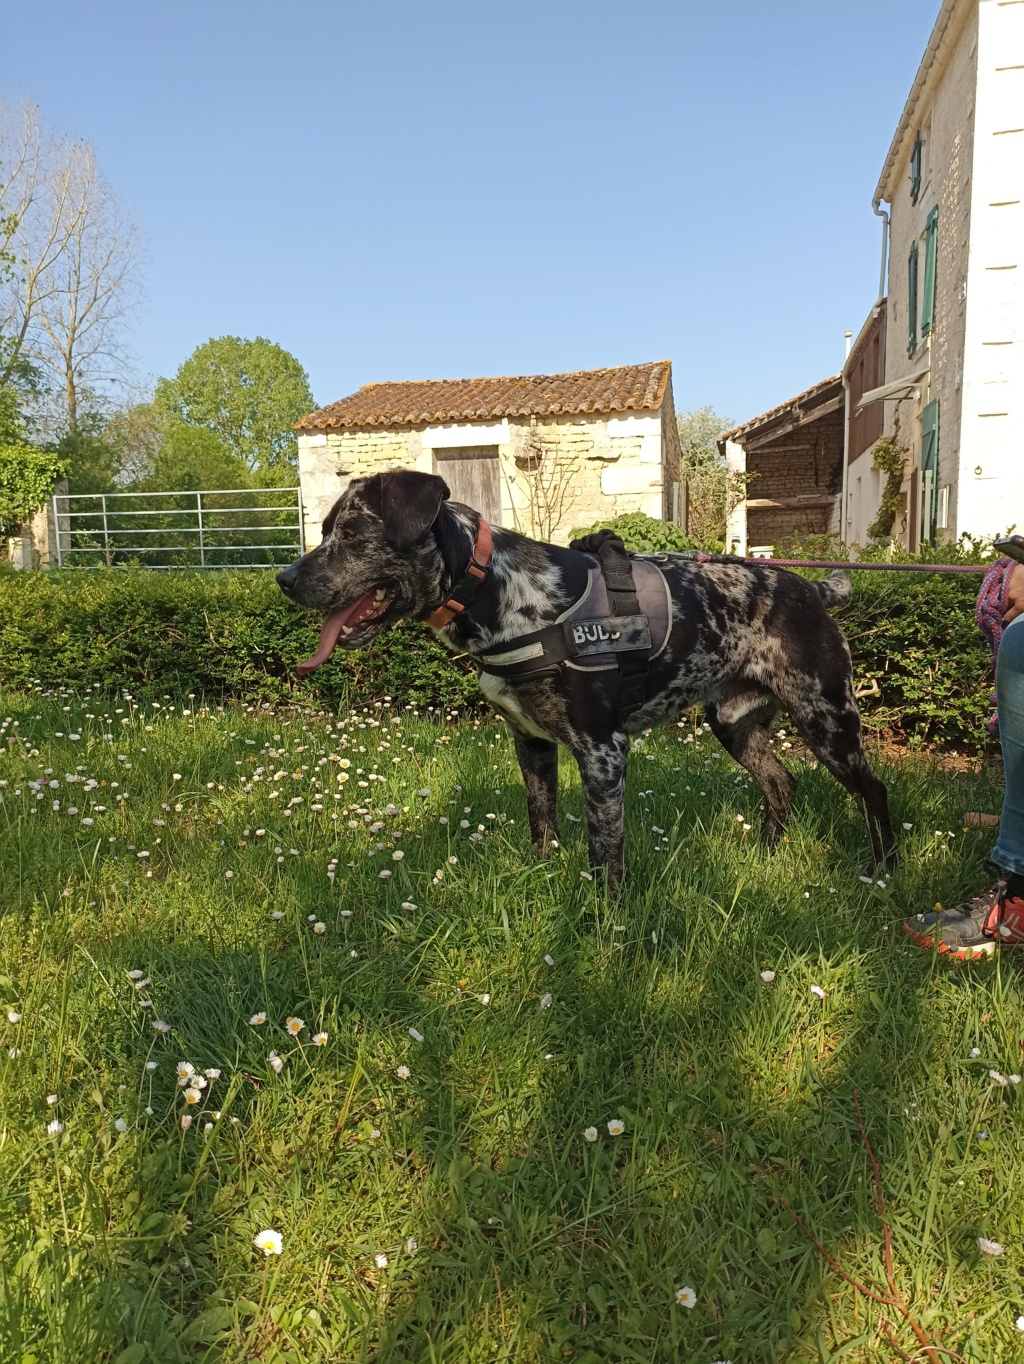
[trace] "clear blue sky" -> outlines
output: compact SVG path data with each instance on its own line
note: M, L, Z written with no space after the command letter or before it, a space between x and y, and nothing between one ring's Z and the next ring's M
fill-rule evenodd
M373 380L546 372L672 358L677 408L711 404L723 415L745 420L842 367L844 328L856 333L877 292L880 229L869 202L940 0L862 0L854 6L811 0L631 0L514 0L394 0L315 2L7 0L0 49L0 94L37 101L45 117L95 144L102 167L149 236L146 301L134 342L143 375L171 374L196 345L217 334L265 335L298 355L322 404Z

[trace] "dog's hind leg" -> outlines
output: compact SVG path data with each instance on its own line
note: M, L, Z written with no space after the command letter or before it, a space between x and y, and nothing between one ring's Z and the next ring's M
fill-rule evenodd
M753 776L764 794L764 812L760 840L765 847L772 847L779 839L787 821L796 786L795 780L771 749L769 725L778 707L773 696L768 702L728 723L722 716L729 713L729 706L706 705L706 714L713 733L730 755Z
M802 686L794 685L785 699L786 706L802 738L835 778L852 796L866 818L872 849L872 864L875 870L893 871L897 864L896 841L890 818L886 787L871 769L864 752L862 729L853 693L852 678L848 676L832 686L823 678L804 678Z
M573 743L571 750L579 765L586 806L590 863L595 871L606 873L608 889L615 891L622 877L625 828L624 803L628 741L624 732L615 732L604 738L582 737Z
M512 731L517 756L524 782L532 841L539 856L546 857L551 847L558 845L557 804L558 746L555 742L528 734L513 726Z

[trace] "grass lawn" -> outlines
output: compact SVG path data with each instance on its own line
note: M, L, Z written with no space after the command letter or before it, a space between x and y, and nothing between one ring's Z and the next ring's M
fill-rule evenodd
M981 887L991 831L962 829L965 809L998 809L999 790L989 775L945 775L914 758L886 770L904 867L887 886L860 881L867 832L829 775L801 764L796 814L783 850L767 857L756 846L760 794L700 728L673 728L638 740L630 768L627 888L613 904L588 879L578 776L563 762L563 848L548 865L532 860L512 743L502 726L378 712L337 718L300 711L190 711L186 697L145 705L71 694L0 700L0 1359L6 1362L339 1361L863 1361L929 1358L899 1307L856 1291L839 1269L886 1300L883 1229L852 1091L879 1167L897 1291L939 1360L1024 1359L1024 1121L1015 1072L1024 1069L1024 997L1016 958L951 969L911 946L897 928L903 914ZM252 1241L264 1229L281 1233L282 1254L265 1256ZM982 1254L978 1237L1003 1243L1004 1255Z

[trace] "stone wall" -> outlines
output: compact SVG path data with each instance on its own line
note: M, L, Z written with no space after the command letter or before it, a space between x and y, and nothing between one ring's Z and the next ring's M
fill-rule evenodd
M938 487L950 486L950 533L957 524L956 513L966 315L966 283L971 224L972 167L977 66L978 9L972 6L966 22L952 42L946 60L904 141L892 199L889 254L886 356L886 383L930 366L930 372L915 397L900 402L900 439L910 453L904 489L909 496L912 471L921 466L922 408L933 399L940 400ZM921 336L920 313L924 292L927 217L937 205L938 217L934 319L930 335ZM913 242L918 244L918 315L915 321L916 344L913 354L908 354L909 318L908 295L908 256ZM910 157L917 132L923 136L921 186L916 205L911 203ZM896 402L885 401L885 434L893 434Z

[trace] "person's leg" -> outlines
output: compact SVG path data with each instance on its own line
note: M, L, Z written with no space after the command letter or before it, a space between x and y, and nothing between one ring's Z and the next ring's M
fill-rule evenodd
M1007 873L1006 880L967 902L946 909L925 913L905 922L902 928L920 945L963 960L991 955L999 941L1009 946L1024 943L1024 616L1017 617L1006 629L1000 642L996 670L997 709L1005 775L1005 790L998 839L990 861Z
M1019 616L1006 628L999 648L996 671L997 709L1006 783L997 843L991 861L1008 872L1024 877L1024 616Z

